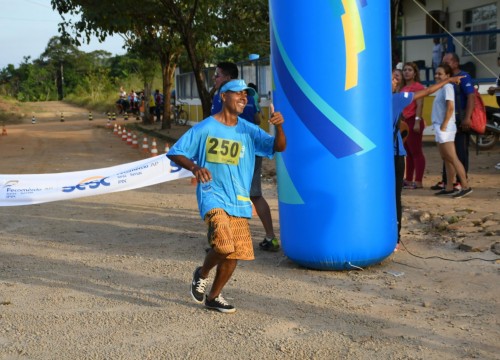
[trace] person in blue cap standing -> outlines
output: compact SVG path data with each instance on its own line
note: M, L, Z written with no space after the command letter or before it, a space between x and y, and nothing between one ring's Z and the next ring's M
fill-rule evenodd
M284 151L286 147L286 137L282 126L284 122L282 114L271 109L270 123L276 127L276 135L272 136L257 126L239 117L247 104L247 93L252 96L254 91L242 80L230 80L221 86L219 93L222 104L222 110L214 115L210 116L190 129L176 142L167 155L175 164L191 171L198 181L196 193L200 214L208 226L208 241L211 248L207 253L202 266L195 268L191 285L191 295L196 303L204 303L205 307L225 313L236 312L235 307L227 302L221 295L222 290L231 277L239 260L254 260L254 254L248 220L252 215L252 207L250 197L250 187L254 169L255 155L270 157L276 152ZM210 291L206 293L210 271L215 267L216 273Z

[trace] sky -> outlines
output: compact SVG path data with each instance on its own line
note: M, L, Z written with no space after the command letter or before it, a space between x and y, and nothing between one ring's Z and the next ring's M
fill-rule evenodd
M13 64L16 68L22 63L25 56L31 56L31 61L38 58L44 51L51 37L58 36L58 23L61 22L61 17L57 12L53 10L50 4L50 0L0 0L0 69L5 68L9 64ZM119 54L124 54L123 43L122 37L114 36L101 43L96 39L91 39L90 45L84 45L79 48L81 51L88 52L96 50L105 50L114 55Z

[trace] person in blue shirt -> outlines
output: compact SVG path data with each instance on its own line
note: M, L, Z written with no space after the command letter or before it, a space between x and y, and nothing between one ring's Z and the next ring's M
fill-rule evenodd
M459 83L463 76L450 77L441 82L419 91L415 92L396 92L400 85L400 81L395 70L392 74L392 119L394 139L394 153L395 175L395 190L396 200L397 222L397 243L395 251L399 249L402 213L401 196L403 185L405 161L406 152L405 151L401 134L399 130L400 117L403 110L408 105L414 100L418 100L435 92L448 83Z
M231 80L224 84L219 91L222 107L221 111L205 119L187 131L174 145L167 154L170 160L182 167L191 171L198 181L196 193L200 215L208 225L208 240L211 248L206 255L203 265L195 269L191 285L191 296L198 303L204 303L205 307L227 313L235 312L235 308L224 299L221 294L223 288L231 277L239 260L254 260L254 255L248 220L252 214L250 190L256 155L270 157L276 152L284 151L286 147L286 137L282 126L284 122L283 116L271 107L271 117L269 121L276 129L276 135L272 136L257 126L239 117L247 104L247 93L253 95L253 89L249 88L243 80ZM210 291L205 295L209 273L216 266L216 272Z
M275 234L270 208L266 200L262 195L261 185L262 157L256 156L255 165L250 194L250 197L253 204L266 233L264 239L258 244L261 250L276 252L280 249L279 241ZM218 90L226 81L238 78L239 72L236 64L231 62L222 62L217 64L213 78L214 82L211 116L221 111L222 105ZM254 89L254 95L248 95L247 103L240 117L256 125L260 125L262 117L260 108L258 102L258 96L255 84L249 83L248 86Z
M255 165L250 192L250 197L256 212L264 228L265 233L265 237L259 244L259 249L266 251L277 252L280 248L279 241L275 234L271 212L269 205L262 193L261 179L262 171L262 157L256 155ZM260 126L262 119L261 109L259 103L256 84L250 83L247 85L255 90L254 96L249 96L247 105L240 117L259 126Z

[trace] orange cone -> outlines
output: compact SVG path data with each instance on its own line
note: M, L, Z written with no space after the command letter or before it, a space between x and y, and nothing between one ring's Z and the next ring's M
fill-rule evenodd
M7 131L5 127L5 125L3 125L2 130L2 134L0 135L4 136L7 136Z
M122 131L121 126L118 126L117 136L118 135L121 139L122 133Z
M112 126L110 120L108 119L106 126L106 128L111 128Z
M170 149L169 144L167 143L165 143L165 148L164 149L165 153L168 153Z
M157 144L155 138L153 138L152 143L151 153L151 157L157 156L158 155Z
M132 134L133 133L129 132L127 134L127 145L132 145Z
M148 154L149 150L149 146L147 137L144 137L143 140L142 146L142 150L143 152L147 152Z
M127 131L124 127L122 134L122 141L127 141L128 135L127 136Z
M113 131L113 132L116 136L118 132L118 127L116 123L115 123ZM108 123L110 123L110 121L108 118Z
M137 137L135 133L133 133L132 138L132 148L138 148L138 142Z

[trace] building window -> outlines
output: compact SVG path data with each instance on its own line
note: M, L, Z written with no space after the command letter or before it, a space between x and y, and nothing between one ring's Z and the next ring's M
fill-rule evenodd
M490 4L470 9L464 11L464 31L480 31L493 30L497 29L497 4ZM492 52L496 51L496 44L497 34L494 33L488 34L469 36L464 36L464 43L465 47L475 54L479 53ZM467 51L463 50L463 55L469 55Z

